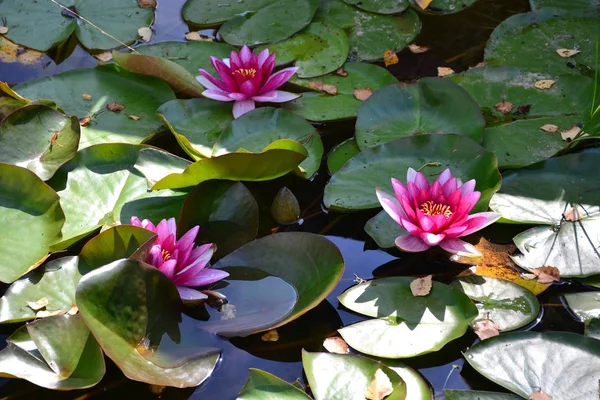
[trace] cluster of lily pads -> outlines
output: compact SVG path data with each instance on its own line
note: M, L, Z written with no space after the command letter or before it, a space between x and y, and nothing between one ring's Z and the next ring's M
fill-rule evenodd
M308 182L322 168L324 149L317 123L356 119L354 136L336 145L327 156L326 167L331 176L324 189L323 204L331 212L354 212L384 208L363 227L380 248L421 252L438 245L458 261L481 264L489 253L460 239L496 221L526 226L513 240L518 250L508 260L527 273L505 280L476 271L447 283L399 276L361 282L342 293L338 302L366 320L337 329L344 343L332 352L302 352L302 361L311 391L254 368L238 398L316 399L432 399L431 389L419 373L395 360L435 352L473 328L484 339L465 352L465 359L481 374L516 394L447 390L447 399L594 398L600 376L600 301L596 291L564 295L569 308L586 324L585 336L563 332L510 332L530 325L541 313L537 295L560 278L574 278L600 288L600 149L600 98L597 0L530 0L533 12L510 17L495 29L485 49L485 64L464 72L402 84L385 68L370 63L411 43L420 30L419 12L456 13L475 1L433 0L423 8L423 1L325 0L188 0L181 13L194 28L215 27L222 41L166 42L130 47L153 21L153 2L27 2L4 0L0 5L6 39L45 52L74 34L88 50L108 50L126 45L96 68L74 70L16 85L0 84L0 281L9 285L0 299L0 323L24 323L12 333L0 355L0 375L25 379L44 388L67 390L95 386L104 376L106 355L131 379L161 386L194 387L209 379L222 352L209 337L242 337L279 328L315 308L340 283L345 263L337 246L323 236L304 232L270 233L249 182L269 181L290 174ZM175 138L178 149L151 146L164 131Z

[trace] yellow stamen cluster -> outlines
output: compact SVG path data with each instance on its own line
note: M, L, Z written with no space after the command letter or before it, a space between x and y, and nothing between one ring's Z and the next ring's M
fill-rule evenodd
M161 254L164 261L166 261L170 259L171 257L171 253L165 249L162 249L162 250Z
M443 214L448 219L453 214L448 205L441 204L435 203L430 200L421 204L420 211L425 215L431 216Z
M256 74L257 70L253 68L249 68L251 69L238 69L234 71L234 74L240 74L243 78L247 79L248 78L253 78Z

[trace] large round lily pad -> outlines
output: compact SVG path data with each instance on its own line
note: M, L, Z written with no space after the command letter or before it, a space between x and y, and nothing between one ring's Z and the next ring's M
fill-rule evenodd
M60 166L75 156L79 144L80 128L77 118L67 116L51 108L41 105L29 105L21 108L10 114L0 125L0 162L10 163L29 169L37 174L42 180L48 180Z
M98 340L105 354L113 360L128 378L156 385L183 387L195 387L209 377L219 358L219 349L203 346L201 335L183 328L180 323L180 299L177 290L171 281L157 269L139 261L123 259L94 270L82 278L76 292L76 300L81 314L86 324Z
M355 136L358 147L362 150L368 147L402 137L427 133L454 133L464 135L478 142L481 140L485 122L478 105L461 87L446 79L436 78L423 78L415 84L406 86L396 85L386 87L378 91L368 98L360 108L357 120Z
M323 146L320 136L313 126L302 118L291 112L270 107L262 107L249 112L234 120L223 132L215 142L212 156L220 156L238 151L242 149L255 153L259 152L264 148L274 142L283 139L290 139L302 144L308 153L308 157L298 165L298 169L303 176L310 178L319 168L323 152Z
M296 67L298 67L297 75L302 78L306 78L320 76L335 71L345 63L349 50L348 39L344 31L335 25L328 25L318 22L310 24L304 29L287 40L268 46L262 46L277 54L277 65L284 65L293 62Z
M402 181L405 179L407 169L411 167L424 173L431 181L445 169L450 168L453 174L465 182L470 179L476 179L476 189L482 193L476 211L485 210L492 195L500 186L500 176L497 169L495 156L465 136L452 134L428 134L397 139L362 151L341 167L332 177L325 189L324 200L326 207L336 210L359 210L380 207L374 188L379 187L393 194L390 178L394 177Z
M476 344L465 352L465 360L479 372L491 380L524 398L528 398L536 392L543 391L554 399L571 398L591 399L597 396L597 387L600 376L600 341L577 334L565 332L516 332L490 338Z
M12 41L36 50L45 51L65 40L74 32L81 43L86 47L92 49L109 49L119 47L124 43L130 43L138 39L138 28L147 27L152 23L154 15L152 8L140 8L136 1L107 0L100 2L81 0L71 0L60 2L65 8L52 1L29 1L7 0L2 3L3 15L7 22L8 32L4 35ZM95 26L73 14L69 9L76 12L80 16L93 22ZM98 28L110 33L114 37L118 38L120 42L102 32Z
M343 69L347 75L343 76L336 73L319 78L308 79L292 78L290 82L304 89L314 90L314 86L320 83L335 86L337 94L333 95L319 92L304 92L301 97L290 102L283 103L282 107L290 110L311 121L323 121L336 120L356 117L362 102L356 96L355 91L367 91L374 92L386 86L396 84L398 80L385 69L376 65L365 63L352 62L344 64Z
M80 315L58 315L34 321L20 328L7 339L7 345L0 353L0 375L21 378L43 387L58 390L82 389L93 386L101 380L105 372L105 365L103 355L98 344L88 329Z
M434 282L430 293L425 296L413 296L410 285L414 278L406 277L392 277L365 282L351 288L342 294L339 299L342 304L351 310L376 319L364 321L339 329L340 334L348 344L360 352L385 358L402 358L411 357L439 350L450 341L462 336L466 331L470 323L477 315L477 308L464 293L440 282Z
M81 128L80 149L99 143L113 142L138 144L159 131L163 126L155 111L159 106L175 97L172 91L166 83L157 78L133 74L113 65L108 65L90 69L82 69L69 71L21 84L13 87L20 95L32 99L44 98L53 100L66 113L80 118L91 117L90 124ZM108 111L106 106L115 102L126 107L120 112ZM91 100L85 100L86 94L91 96Z
M339 170L343 165L360 152L356 144L354 137L353 137L342 142L337 145L331 150L327 156L327 165L329 173L333 174Z
M413 41L420 31L421 25L419 18L416 12L410 9L399 15L381 15L363 11L345 3L341 0L330 0L322 2L312 22L322 22L326 24L336 24L347 32L350 50L350 57L365 61L383 60L385 51L389 49L399 51Z
M268 329L283 325L297 318L317 305L330 293L340 280L344 269L344 262L340 253L335 245L321 236L300 232L274 234L249 243L221 259L213 268L235 267L236 270L246 268L249 274L254 270L258 270L269 275L280 278L294 287L297 293L297 299L290 314L283 320L276 323ZM265 292L264 296L269 296L269 292Z
M538 316L540 309L540 304L536 297L528 290L514 283L491 277L472 276L460 278L452 283L452 286L464 292L469 298L475 302L479 312L479 314L476 320L491 320L498 326L500 331L508 331L520 328L531 322Z
M488 65L510 65L534 72L545 72L553 75L581 73L592 76L597 67L595 63L595 42L598 31L598 18L592 15L587 18L574 16L567 11L561 11L554 9L543 9L538 12L525 14L517 14L507 19L497 26L492 33L485 50L485 60ZM578 53L570 57L563 57L556 52L560 49L578 50Z
M0 163L0 218L2 229L0 229L0 281L10 283L29 271L37 267L46 259L51 245L61 240L61 230L65 222L65 214L59 203L59 196L35 174L27 169L9 164Z
M371 386L378 388L385 385L386 379L382 377L378 380L380 386L372 383L381 373L387 377L391 391L385 398L389 400L401 400L406 398L407 392L406 384L396 372L382 363L365 357L349 355L322 353L312 353L303 351L302 355L303 363L308 381L315 400L365 400L365 394ZM374 388L373 392L378 391Z

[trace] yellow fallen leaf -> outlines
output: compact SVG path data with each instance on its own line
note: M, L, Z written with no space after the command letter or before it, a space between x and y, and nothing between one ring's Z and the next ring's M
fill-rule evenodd
M312 89L326 93L332 95L337 95L337 88L335 85L327 84L323 82L319 81L311 81L308 86Z
M420 8L424 10L429 6L432 1L433 0L415 0L415 2Z
M47 298L43 297L36 301L30 302L28 301L26 302L31 309L35 311L39 310L45 307L49 304L49 302Z
M557 49L556 51L558 55L559 55L564 58L567 58L577 54L581 52L580 50L570 49Z
M353 91L353 93L355 98L361 101L364 101L370 97L373 93L372 89L368 88L358 88Z
M414 44L409 44L408 47L410 51L414 54L418 54L426 52L430 49L429 48L428 46L421 46Z
M537 81L534 84L535 87L541 90L546 90L552 87L556 81L554 80L548 79L545 79Z
M485 339L499 335L499 328L497 324L490 320L482 320L474 323L474 331L481 340L485 340Z
M396 54L393 49L387 49L384 53L383 57L385 66L387 67L391 65L398 64L399 60Z
M393 388L392 383L388 376L380 369L377 369L374 375L374 377L364 395L367 400L381 400L393 392Z
M261 336L261 340L267 342L277 342L279 339L279 335L277 329L273 329L266 332L266 333Z
M456 72L454 70L448 67L438 67L437 69L438 73L438 77L441 77L453 74Z
M553 133L558 131L558 126L556 125L550 124L546 124L542 126L541 125L540 129L546 132Z
M496 110L506 115L508 114L513 110L514 106L513 104L507 101L502 101L504 102L497 103L494 107Z
M425 296L429 294L431 290L432 286L432 275L427 275L427 276L415 279L410 284L410 288L413 296Z
M349 350L347 343L340 337L329 337L324 340L323 345L324 348L331 353L340 354L348 354Z
M137 31L140 38L145 42L149 42L152 37L153 33L152 29L149 27L142 27L137 30Z

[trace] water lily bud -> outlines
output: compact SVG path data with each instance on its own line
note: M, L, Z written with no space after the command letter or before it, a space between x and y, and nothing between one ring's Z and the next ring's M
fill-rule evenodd
M300 206L294 194L286 187L282 187L275 197L271 206L271 215L276 222L280 224L290 224L296 222L300 217Z

